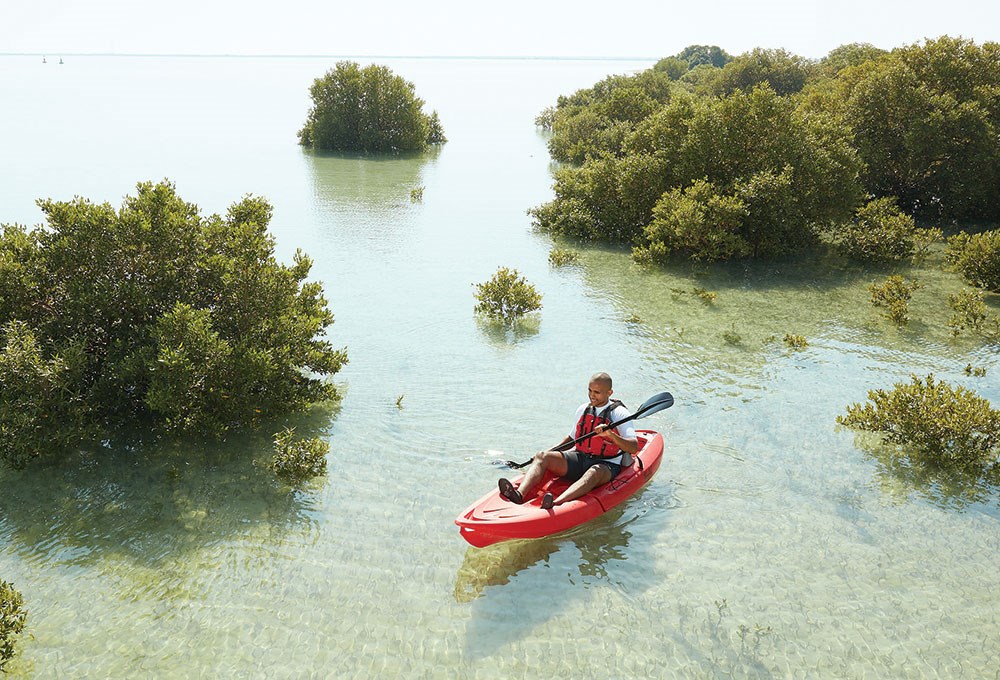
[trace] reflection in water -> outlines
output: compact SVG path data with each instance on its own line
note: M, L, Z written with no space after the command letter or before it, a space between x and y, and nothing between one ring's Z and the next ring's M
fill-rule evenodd
M423 187L422 173L435 161L440 151L436 149L422 154L396 155L350 155L303 151L312 181L315 205L323 231L330 245L339 248L352 246L379 255L406 251L413 238L421 206L411 199L411 191Z
M269 534L309 525L310 495L286 488L258 463L273 454L272 441L264 434L230 439L226 442L197 443L177 441L145 443L84 450L50 465L0 473L0 537L26 558L46 564L99 565L110 559L130 561L135 567L158 568L164 563L182 564L193 551L230 541L233 537L262 529ZM324 480L315 478L309 485L321 485Z
M477 316L476 324L479 329L495 348L505 350L516 346L529 340L538 335L541 327L541 317L536 314L531 314L517 320L512 324Z
M542 561L547 561L551 554L560 548L560 539L543 538L535 540L524 540L503 542L484 548L468 547L464 560L456 576L454 588L454 597L457 602L464 603L469 602L481 596L487 587L507 584L514 575Z
M943 466L915 451L908 450L883 441L877 433L856 433L855 444L877 463L875 475L880 487L887 493L904 499L915 493L942 507L963 508L973 504L991 503L1000 508L1000 462L982 466Z
M421 176L427 163L434 164L441 150L435 148L425 153L392 155L339 154L302 150L312 176L315 194L321 206L335 212L361 210L373 214L385 215L407 208L411 203L411 191L422 186Z
M632 524L642 521L641 535L649 536L657 533L654 525L667 521L667 508L648 487L636 496L592 521L556 536L532 540L503 542L481 549L469 548L455 579L454 596L458 603L473 603L474 611L466 632L466 654L475 659L490 656L506 645L529 636L576 600L592 597L587 593L597 584L628 584L628 589L636 596L653 584L654 556L650 544L633 542Z

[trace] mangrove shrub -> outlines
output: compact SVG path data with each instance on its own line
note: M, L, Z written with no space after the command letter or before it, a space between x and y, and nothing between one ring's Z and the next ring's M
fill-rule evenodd
M955 337L959 335L968 328L976 331L982 330L989 317L986 305L985 306L983 292L978 290L969 290L963 289L958 294L948 295L948 305L954 312L947 325Z
M315 476L325 474L327 467L326 455L329 451L329 443L319 438L296 438L294 429L287 428L274 435L274 456L266 465L277 477L290 484L296 484Z
M932 242L941 238L941 230L917 228L913 217L901 211L892 197L883 197L869 202L857 210L853 220L841 227L836 236L838 247L848 257L861 261L876 263L887 263L896 262L912 257L917 249L926 249Z
M374 64L362 68L357 62L340 61L322 77L316 79L310 88L312 103L305 125L298 133L300 144L317 150L338 151L354 151L378 153L422 151L432 144L444 143L446 139L437 113L424 114L424 101L416 96L414 85L391 71L388 67Z
M972 235L962 232L949 238L946 253L946 260L959 271L967 282L975 286L994 292L1000 292L1000 229Z
M846 415L838 416L837 423L856 429L882 433L888 442L912 447L940 463L979 466L990 464L996 460L1000 443L1000 411L993 409L989 401L960 386L954 387L929 375L925 380L913 375L909 384L897 382L891 390L876 389L868 392L868 403L849 405Z
M532 284L527 281L516 269L500 267L490 280L475 285L474 295L478 302L474 312L482 314L491 319L505 323L511 323L526 314L541 309L541 296Z
M13 585L0 579L0 672L3 672L7 663L13 656L15 652L14 644L16 637L24 630L27 614L21 594L13 588Z
M334 387L324 378L337 372L346 360L345 351L335 349L321 336L334 321L319 283L306 282L312 261L299 251L288 266L274 258L274 240L267 231L273 209L264 199L248 196L231 206L226 216L202 216L196 205L182 201L171 182L138 184L137 196L126 198L119 210L79 198L69 201L40 200L47 224L31 231L18 226L4 226L0 235L0 442L0 459L18 467L41 455L57 456L69 447L93 439L124 424L145 423L155 430L218 435L232 428L251 427L335 396Z
M881 283L876 283L869 286L870 302L874 307L882 309L882 315L897 325L902 326L907 324L909 320L909 311L908 304L914 292L923 286L917 280L907 280L897 274L888 277Z
M780 97L765 84L748 93L740 91L723 98L676 97L639 123L623 142L623 156L603 155L589 158L579 167L565 168L556 173L555 200L531 210L536 226L542 230L585 239L633 243L641 259L657 260L674 252L707 261L745 255L766 257L795 252L814 242L819 229L848 219L860 197L856 177L860 166L844 132L822 116L800 117L789 99ZM716 213L725 215L725 221L713 221Z
M996 189L1000 184L1000 53L1000 43L987 42L981 46L961 38L943 37L898 49L858 67L842 71L839 80L846 121L853 131L854 144L865 163L863 177L865 188L875 196L898 196L902 209L920 218L976 221L1000 219L1000 203L996 199Z

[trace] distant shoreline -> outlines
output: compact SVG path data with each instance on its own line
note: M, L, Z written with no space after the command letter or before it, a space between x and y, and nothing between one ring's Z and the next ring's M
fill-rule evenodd
M193 54L127 53L74 53L51 51L47 52L16 53L0 52L0 57L108 57L151 58L221 58L255 59L268 58L295 59L402 59L425 60L478 60L535 61L657 61L662 57L644 56L511 56L489 55L360 55L338 54Z

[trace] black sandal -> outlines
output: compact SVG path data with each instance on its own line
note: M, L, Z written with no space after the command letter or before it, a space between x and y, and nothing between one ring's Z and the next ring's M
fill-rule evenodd
M540 506L544 510L548 510L553 508L554 500L552 493L546 492L543 497Z
M505 478L500 478L498 481L499 492L502 497L515 504L523 504L524 500L521 494L513 485L510 481Z

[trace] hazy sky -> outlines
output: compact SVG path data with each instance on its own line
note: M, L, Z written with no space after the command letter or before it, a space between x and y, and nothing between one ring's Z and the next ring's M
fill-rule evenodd
M806 57L821 57L840 44L867 41L886 49L946 34L983 42L1000 40L1000 3L986 0L914 1L718 0L714 2L626 0L499 0L358 0L354 2L295 0L0 0L0 53L308 54L366 56L600 56L665 57L691 44L715 44L735 55L755 47L782 48Z

